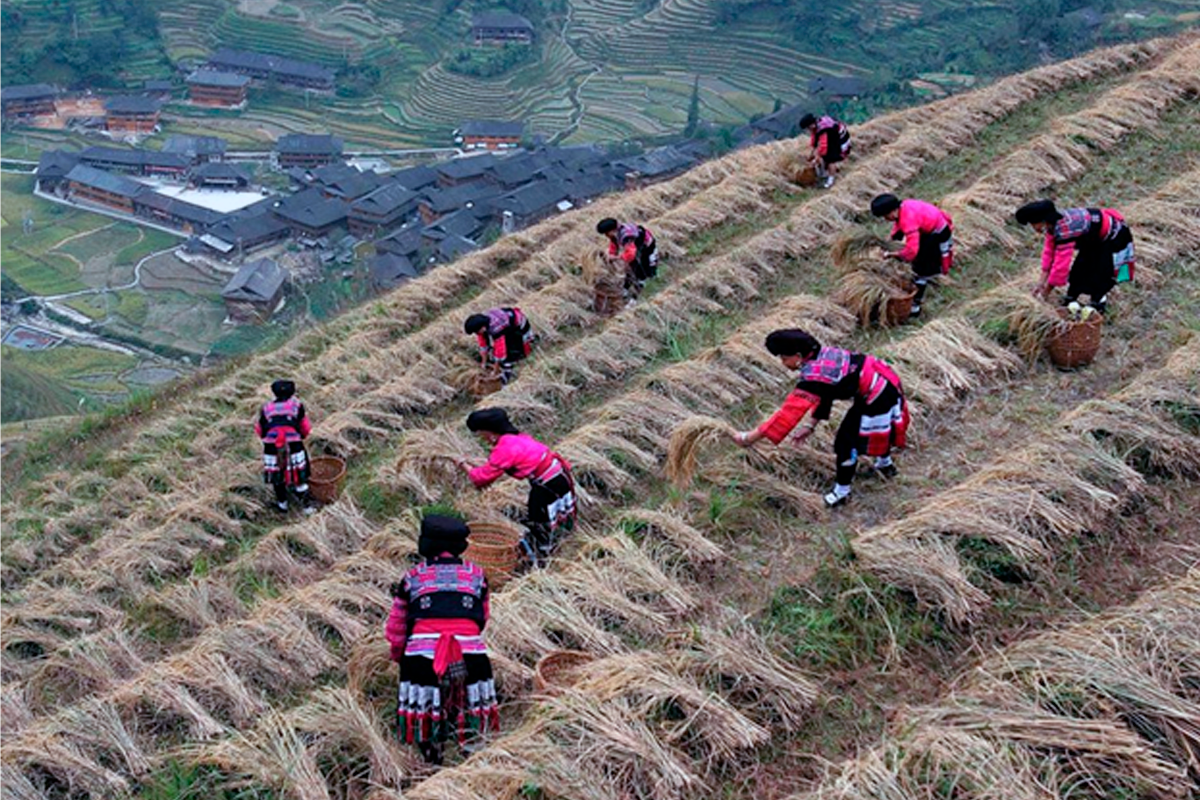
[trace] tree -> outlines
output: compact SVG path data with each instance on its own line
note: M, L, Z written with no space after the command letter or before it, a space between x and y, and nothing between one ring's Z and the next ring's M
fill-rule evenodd
M699 79L698 75L694 77L693 87L688 112L686 125L683 132L684 137L693 137L699 122L700 105L699 107Z

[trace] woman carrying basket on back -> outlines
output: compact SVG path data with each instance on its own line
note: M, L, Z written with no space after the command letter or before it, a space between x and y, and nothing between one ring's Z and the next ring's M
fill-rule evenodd
M576 517L576 497L569 463L547 446L517 429L511 422L504 408L488 408L472 412L467 419L467 429L478 434L493 448L486 463L475 467L463 459L457 462L478 490L485 488L505 475L530 482L526 523L529 532L524 545L534 565L543 565L562 535L573 528Z

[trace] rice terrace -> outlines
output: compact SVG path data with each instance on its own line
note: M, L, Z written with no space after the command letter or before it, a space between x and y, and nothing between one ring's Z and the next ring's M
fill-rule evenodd
M192 377L147 401L65 423L4 460L1 776L4 800L219 798L223 800L764 799L1184 800L1200 797L1200 132L1200 37L1195 31L1096 51L853 126L854 152L829 190L792 183L803 141L787 140L740 149L652 187L616 194L516 232L264 352ZM501 700L501 732L434 769L395 737L397 675L384 634L393 585L415 561L421 515L450 513L503 528L524 504L524 487L511 480L477 492L455 463L487 456L462 422L473 409L498 406L573 464L580 520L545 568L526 571L493 590L486 636ZM850 503L830 511L821 500L835 468L830 425L819 426L808 445L738 448L720 431L747 430L776 409L794 380L762 345L769 331L801 326L824 342L880 356L902 377L914 420L894 479L860 476ZM1122 211L1138 247L1137 279L1114 290L1094 362L1060 371L1043 352L1054 311L1033 297L1043 237L1012 219L1015 208L1042 196L1065 206L1107 205ZM957 264L907 325L874 325L848 275L859 244L888 233L868 209L881 192L930 200L953 215ZM268 511L251 419L275 377L294 379L313 423L310 451L346 460L342 497L309 516ZM474 353L462 320L481 308L520 306L542 338L516 380L477 402L462 390L463 366ZM609 316L595 312L592 268L601 217L642 220L657 238L663 262L637 303ZM187 47L189 8L174 5L171 47ZM575 660L552 680L538 666L566 650ZM124 226L93 234L136 244ZM434 125L438 108L404 109ZM903 19L908 4L887 3L888 18Z

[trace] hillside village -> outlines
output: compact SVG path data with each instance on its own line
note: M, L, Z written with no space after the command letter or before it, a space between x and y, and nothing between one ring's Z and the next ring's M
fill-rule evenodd
M34 173L37 196L178 234L184 239L176 253L180 270L223 277L221 293L230 323L263 323L283 307L289 284L338 279L338 274L362 261L372 291L383 291L473 251L492 240L617 191L634 189L668 179L713 155L713 141L688 139L642 151L626 148L617 155L597 145L555 146L531 142L521 122L466 120L452 133L457 158L396 169L346 152L344 140L332 134L292 133L279 136L270 152L231 149L222 137L170 133L160 111L172 98L170 86L148 85L141 94L100 97L87 92L63 93L48 85L4 87L3 112L6 123L76 130L115 142L76 150L43 150ZM189 103L244 109L249 82L267 82L293 90L330 92L334 87L334 73L316 64L223 48L214 53L185 79ZM803 108L797 103L738 128L731 140L743 147L794 135ZM477 41L521 39L522 24L493 14L475 26ZM11 302L5 307L9 338L53 335L36 319L21 319ZM59 308L52 313L61 322L88 323Z

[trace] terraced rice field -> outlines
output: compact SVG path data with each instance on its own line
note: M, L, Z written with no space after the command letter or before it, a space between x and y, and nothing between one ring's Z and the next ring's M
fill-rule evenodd
M871 797L893 785L920 796L950 785L959 797L986 797L990 786L1048 786L1039 796L1060 797L1076 783L1183 798L1194 783L1197 651L1196 544L1197 409L1200 361L1194 312L1200 219L1195 203L1200 41L1186 37L1111 49L1007 79L973 94L875 119L855 129L856 153L834 189L817 194L781 179L798 145L790 141L739 152L656 187L614 197L509 237L148 411L134 424L105 427L84 451L6 466L3 638L3 784L19 798L151 796L172 777L212 793L236 786L288 798L521 798ZM492 520L524 500L514 481L477 494L442 466L455 454L484 455L461 425L472 404L455 384L455 367L470 356L459 326L466 313L497 304L522 306L544 338L515 383L489 398L573 462L583 499L582 526L546 570L521 576L494 594L488 637L504 695L505 732L467 760L433 773L391 738L394 679L382 633L389 586L409 564L421 506L451 503L470 518ZM828 429L808 448L751 454L715 445L689 488L669 486L661 469L672 428L694 414L719 416L743 428L756 423L785 395L790 379L760 344L768 330L799 324L836 343L888 356L905 380L918 421L895 482L859 481L852 504L831 514L819 502L831 470ZM1141 249L1141 278L1119 290L1099 360L1071 374L1021 355L1002 322L1027 292L1036 237L1006 221L1019 202L1048 192L1066 202L1102 202L1125 210ZM866 226L870 197L883 190L933 199L954 213L960 254L952 283L937 290L922 325L866 330L830 298L829 245ZM344 455L352 466L344 499L303 520L267 516L247 422L271 377L294 375L315 421L314 448ZM667 252L651 294L611 319L596 317L579 264L596 245L594 218L608 215L645 221ZM550 695L532 692L533 664L564 646L593 656L572 686ZM701 4L667 3L662 16L704 14ZM1125 613L1116 609L1155 584L1162 588ZM1104 568L1114 551L1122 557L1119 576ZM910 706L890 725L884 707Z

